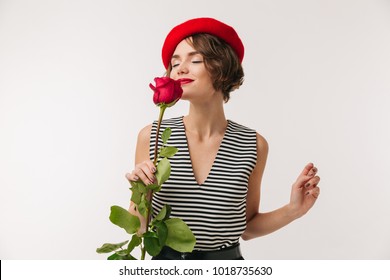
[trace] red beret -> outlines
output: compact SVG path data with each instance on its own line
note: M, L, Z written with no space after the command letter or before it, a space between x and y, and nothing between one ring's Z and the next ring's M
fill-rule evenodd
M231 46L236 53L241 63L244 55L244 47L242 42L235 30L230 26L215 19L211 18L196 18L187 21L175 27L171 30L167 36L163 45L162 52L162 57L163 63L166 69L168 68L171 58L177 45L184 39L194 34L201 33L207 33L215 36L223 40Z

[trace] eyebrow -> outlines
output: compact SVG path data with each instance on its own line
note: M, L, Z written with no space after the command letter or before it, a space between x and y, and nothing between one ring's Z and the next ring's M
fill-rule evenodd
M197 51L192 51L194 52L190 52L189 51L188 56L193 56L201 53ZM180 58L180 55L176 55L178 54L174 55L173 55L171 59L171 60L174 59Z

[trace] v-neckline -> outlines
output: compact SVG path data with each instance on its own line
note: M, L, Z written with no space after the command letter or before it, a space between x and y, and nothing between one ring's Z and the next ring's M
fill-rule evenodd
M210 176L213 171L216 162L219 156L221 148L223 145L225 141L226 135L227 135L229 130L230 122L231 121L227 120L227 125L223 136L218 148L211 166L205 179L202 183L199 183L196 178L195 175L194 169L188 142L188 139L184 123L184 116L182 116L180 120L181 124L181 127L183 130L187 147L187 153L189 160L190 163L192 176L194 181L198 187L201 187L205 185L209 179Z

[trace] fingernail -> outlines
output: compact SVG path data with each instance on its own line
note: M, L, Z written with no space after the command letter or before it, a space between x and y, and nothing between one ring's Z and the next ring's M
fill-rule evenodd
M134 179L137 180L140 178L138 176L134 176Z
M154 167L153 166L151 171L154 172L152 173L156 172L156 168Z
M309 191L304 194L307 195L310 193L310 192Z
M307 189L310 185L310 183L306 183L305 186Z

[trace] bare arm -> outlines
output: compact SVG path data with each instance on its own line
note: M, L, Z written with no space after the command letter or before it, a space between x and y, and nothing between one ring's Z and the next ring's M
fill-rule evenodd
M291 192L290 202L282 207L270 212L264 213L259 213L260 198L261 182L266 163L268 152L268 145L266 141L259 133L257 136L257 150L258 156L257 163L249 179L247 199L247 226L245 231L242 236L243 240L247 240L266 235L275 231L285 226L306 213L314 204L319 194L319 189L317 185L320 179L316 174L317 170L311 163L306 166L293 185Z

